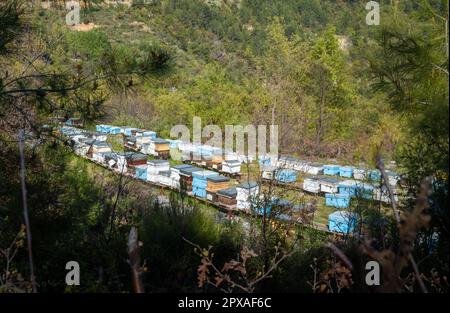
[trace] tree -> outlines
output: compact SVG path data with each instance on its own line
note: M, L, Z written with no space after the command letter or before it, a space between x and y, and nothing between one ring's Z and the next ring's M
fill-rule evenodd
M335 118L333 109L338 108L343 111L346 106L350 104L352 99L352 90L346 72L344 57L339 47L334 28L330 27L316 40L311 53L312 64L309 79L310 89L315 99L317 108L315 128L316 128L315 140L317 153L319 150L329 121Z

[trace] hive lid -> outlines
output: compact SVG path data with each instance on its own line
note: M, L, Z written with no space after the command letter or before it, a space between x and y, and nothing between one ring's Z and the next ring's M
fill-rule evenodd
M218 191L217 194L218 194L228 197L236 197L237 193L237 192L236 188L226 188L228 189L223 189Z
M205 178L214 176L218 176L219 174L217 172L206 170L199 170L201 171L196 171L192 173L193 176L199 178Z
M159 144L165 144L170 143L166 140L161 138L154 138L156 139L152 139L152 142Z
M132 161L139 160L147 160L147 158L148 158L146 154L140 153L132 153L128 155L126 155L124 156L128 159L134 160Z
M192 165L184 164L180 165L178 165L171 167L171 168L180 170L189 168L193 167Z
M158 165L165 164L169 164L169 161L165 160L157 159L153 160L148 160L148 162L146 163L151 164Z
M207 177L207 180L210 181L217 183L220 182L226 182L230 181L230 178L220 175L215 176Z
M335 168L339 168L339 165L335 164L327 164L325 165L324 166L324 167Z
M180 174L188 176L192 176L193 173L199 171L203 170L202 169L197 167L191 166L191 167L180 169Z

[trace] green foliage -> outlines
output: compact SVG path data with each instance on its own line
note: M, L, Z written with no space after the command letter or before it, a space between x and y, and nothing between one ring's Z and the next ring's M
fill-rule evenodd
M227 231L227 227L215 223L212 214L197 207L180 207L180 203L172 202L170 208L157 206L151 210L146 210L142 220L140 239L144 242L142 254L149 264L149 270L145 277L144 281L149 287L149 291L166 292L192 292L198 289L196 280L198 259L193 247L183 240L183 238L205 247L210 245L214 247L214 252L218 262L224 262L238 253L240 239L238 231Z
M20 15L22 11L20 1L12 0L8 0L0 2L0 54L7 52L9 43L19 36L23 26L20 19Z
M0 179L0 242L10 242L22 226L20 185L17 170L16 128L35 129L53 115L76 116L92 122L103 117L110 123L150 128L167 138L172 125L180 124L190 126L193 116L201 116L203 124L269 124L273 121L280 126L281 151L303 157L345 159L348 163L371 162L381 153L385 159L397 158L406 169L406 181L413 196L423 177L433 175L436 195L430 200L433 217L430 230L421 232L414 253L425 258L423 265L426 269L437 268L448 274L448 230L448 46L443 19L448 18L445 6L438 1L399 1L383 5L383 26L371 28L364 24L366 11L359 1L285 0L201 1L166 0L143 6L136 2L132 8L119 7L105 9L94 5L83 11L83 20L93 21L100 27L88 32L77 32L67 28L58 9L27 13L28 19L21 18L18 2L11 0L0 4L0 63L6 65L0 69L0 171L5 179ZM251 238L238 224L218 222L210 209L173 196L169 207L154 204L154 194L136 185L125 189L116 206L113 201L117 196L117 178L85 161L72 157L69 151L48 140L34 151L27 149L27 181L37 273L41 291L90 292L119 292L131 290L126 250L126 240L130 226L138 225L143 257L148 267L144 280L147 291L195 292L198 257L183 237L203 247L211 245L218 265L235 258L244 244L261 247L258 234ZM314 278L310 265L318 262L318 269L325 272L331 252L320 247L327 238L312 230L301 229L295 252L259 290L282 291L311 291L309 283ZM397 230L381 209L362 201L353 201L353 206L365 219L368 233L377 239L378 249L386 236L395 243ZM32 67L40 75L14 78L29 66L6 53L28 45L43 53ZM63 279L67 260L78 260L83 270L83 285L78 288L65 288ZM288 245L281 233L275 233L261 250L272 254L276 244ZM342 250L358 264L360 255L353 242L345 242ZM28 271L26 254L22 251L17 257L14 267L26 275ZM4 90L35 89L28 97L3 95ZM26 43L17 40L23 32L22 21L28 21ZM262 265L266 256L260 255L251 265L252 269ZM401 210L410 211L411 203L401 204ZM342 39L350 42L350 48L341 48ZM355 267L355 281L362 270ZM116 218L111 220L112 209L117 210ZM438 246L434 247L436 234L440 238ZM357 286L356 290L366 290L364 286ZM324 209L321 219L329 213Z
M139 51L136 57L136 64L138 69L141 73L162 72L166 70L170 67L172 63L174 58L173 54L167 46L153 42L149 44L143 44L139 47Z
M87 59L92 58L100 59L105 53L111 49L111 45L109 40L107 36L103 31L99 30L94 30L87 32L67 32L67 42L69 47L69 51L73 53L76 56L80 56Z

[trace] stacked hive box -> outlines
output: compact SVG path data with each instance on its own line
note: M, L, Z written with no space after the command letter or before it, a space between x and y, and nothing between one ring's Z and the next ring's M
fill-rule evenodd
M370 174L368 170L363 168L354 168L353 171L353 177L358 180L366 180L368 178Z
M117 153L116 155L117 159L117 163L114 167L114 170L120 173L125 173L128 171L126 155L131 153L133 152L126 152L124 153Z
M83 131L82 133L86 138L95 140L100 141L106 141L107 139L107 134L106 134L99 132Z
M212 151L211 166L213 169L222 170L223 167L222 166L223 162L222 149L213 147Z
M83 139L79 140L80 141L75 142L74 146L74 150L76 154L82 156L86 156L88 151L89 147L85 142Z
M132 127L124 127L123 130L123 134L127 136L132 136L135 132L140 130L140 129Z
M260 166L262 173L262 177L263 179L272 180L274 179L277 169L275 166L267 165L264 165Z
M333 178L325 177L321 177L320 179L319 177L320 190L321 192L328 193L338 193L338 188L339 182L337 179Z
M117 153L111 152L104 154L104 164L108 166L108 167L112 169L116 167L117 167Z
M159 138L155 138L150 141L149 146L149 153L156 156L164 159L168 159L170 151L169 144L166 140Z
M171 176L171 172L168 170L164 170L166 171L161 171L156 175L156 179L157 183L170 187L173 185Z
M328 227L330 231L348 234L356 230L357 222L357 216L353 213L345 211L336 211L329 215L328 220L329 222Z
M193 145L192 150L192 161L194 161L198 163L200 163L202 159L202 146L200 145Z
M110 126L108 133L114 135L120 134L121 130L120 127L114 126Z
M280 182L285 183L292 183L296 181L297 179L297 173L295 170L289 169L278 169L275 173L275 179Z
M137 142L136 137L132 136L126 136L124 139L124 145L125 147L130 149L135 150L137 149Z
M296 159L298 160L293 161L293 169L300 172L306 172L306 169L308 165L308 163L304 161L300 160Z
M346 194L326 194L325 197L325 204L328 206L339 208L348 208L350 204L350 195Z
M226 173L233 174L239 174L241 170L241 162L238 160L226 160L222 162L222 171Z
M385 186L381 186L383 187L378 187L373 189L373 196L374 200L375 200L386 203L390 203L391 201L390 197L389 192ZM395 201L398 201L398 195L394 193L397 191L394 188L393 192L394 194L393 196Z
M211 171L206 170L202 170L200 171L196 171L192 173L193 180L192 181L192 194L201 198L206 198L207 178L213 177L214 176L218 176L218 173Z
M340 194L346 194L350 196L356 196L359 183L360 184L361 184L354 180L347 180L340 182L338 186L338 190Z
M224 153L224 156L225 160L238 160L238 154L235 152L230 150L226 150Z
M258 195L259 193L259 186L254 182L246 182L236 186L236 190L237 194L236 196L237 204L237 209L244 210L250 210L252 204Z
M315 178L305 178L303 182L303 189L306 191L313 193L319 193L320 191L320 185L319 181Z
M339 169L339 175L342 177L351 178L353 175L353 167L349 166L341 166Z
M324 165L323 167L323 171L325 175L338 175L340 170L340 169L339 165Z
M136 142L136 148L142 148L143 145L150 144L151 140L153 139L152 134L155 132L141 131L136 133L136 138L135 136Z
M368 183L361 183L359 184L358 185L357 192L357 196L368 200L372 200L374 197L374 186Z
M108 133L108 130L107 130L109 126L107 125L99 124L101 125L96 125L96 131L99 132L103 132Z
M136 166L146 165L148 157L145 154L141 153L134 152L130 152L125 154L125 157L128 169L128 172L134 175Z
M375 181L379 181L381 178L381 172L378 170L371 170L369 176L370 180Z
M139 165L135 167L135 177L142 180L146 181L147 179L147 165Z
M307 163L302 167L302 171L308 174L313 175L318 175L322 173L323 173L323 165L322 165L318 163Z
M184 161L191 161L193 157L192 155L194 150L195 150L195 146L189 142L183 142L179 144L178 145L178 150L180 151L181 155L181 160Z
M171 175L170 173L170 175L173 181L173 188L178 189L180 188L180 171L183 169L191 168L193 166L184 164L182 165L174 166L170 168Z
M207 199L214 202L217 202L217 191L221 190L222 189L227 189L229 186L230 179L227 177L220 175L216 175L218 176L207 177L207 185L206 189L207 193Z
M237 202L236 198L237 194L236 188L229 188L227 189L223 189L218 191L217 194L217 201L222 205L230 209L234 209L236 206Z
M151 160L147 161L147 180L154 182L158 182L158 174L161 172L165 171L169 171L170 169L169 161L163 160Z
M86 145L90 146L89 147L87 152L87 156L95 161L98 161L98 154L104 152L110 152L112 151L108 144L106 142L102 141L95 140L93 139L94 140L89 140L85 141Z
M197 167L191 166L192 167L180 169L180 187L183 191L188 192L192 191L193 173L198 171L202 171L202 169Z

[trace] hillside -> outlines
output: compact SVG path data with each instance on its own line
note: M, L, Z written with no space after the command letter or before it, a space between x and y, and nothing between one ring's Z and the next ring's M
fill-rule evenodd
M80 25L67 26L64 0L41 6L38 1L5 0L0 5L0 211L0 293L18 292L187 293L238 292L363 293L448 292L448 113L448 0L380 1L381 25L367 26L365 1L285 0L137 0L121 6L98 0L81 0ZM211 138L225 139L228 126L278 126L277 155L247 154L257 144L245 140L242 155L233 137L230 149L212 147ZM367 286L364 268L373 259L382 266L382 285ZM64 279L68 260L76 260L82 269L82 285L67 285ZM185 129L193 142L198 118L204 128L200 142L189 143L179 136ZM182 175L182 164L198 168ZM188 151L186 159L175 158Z

